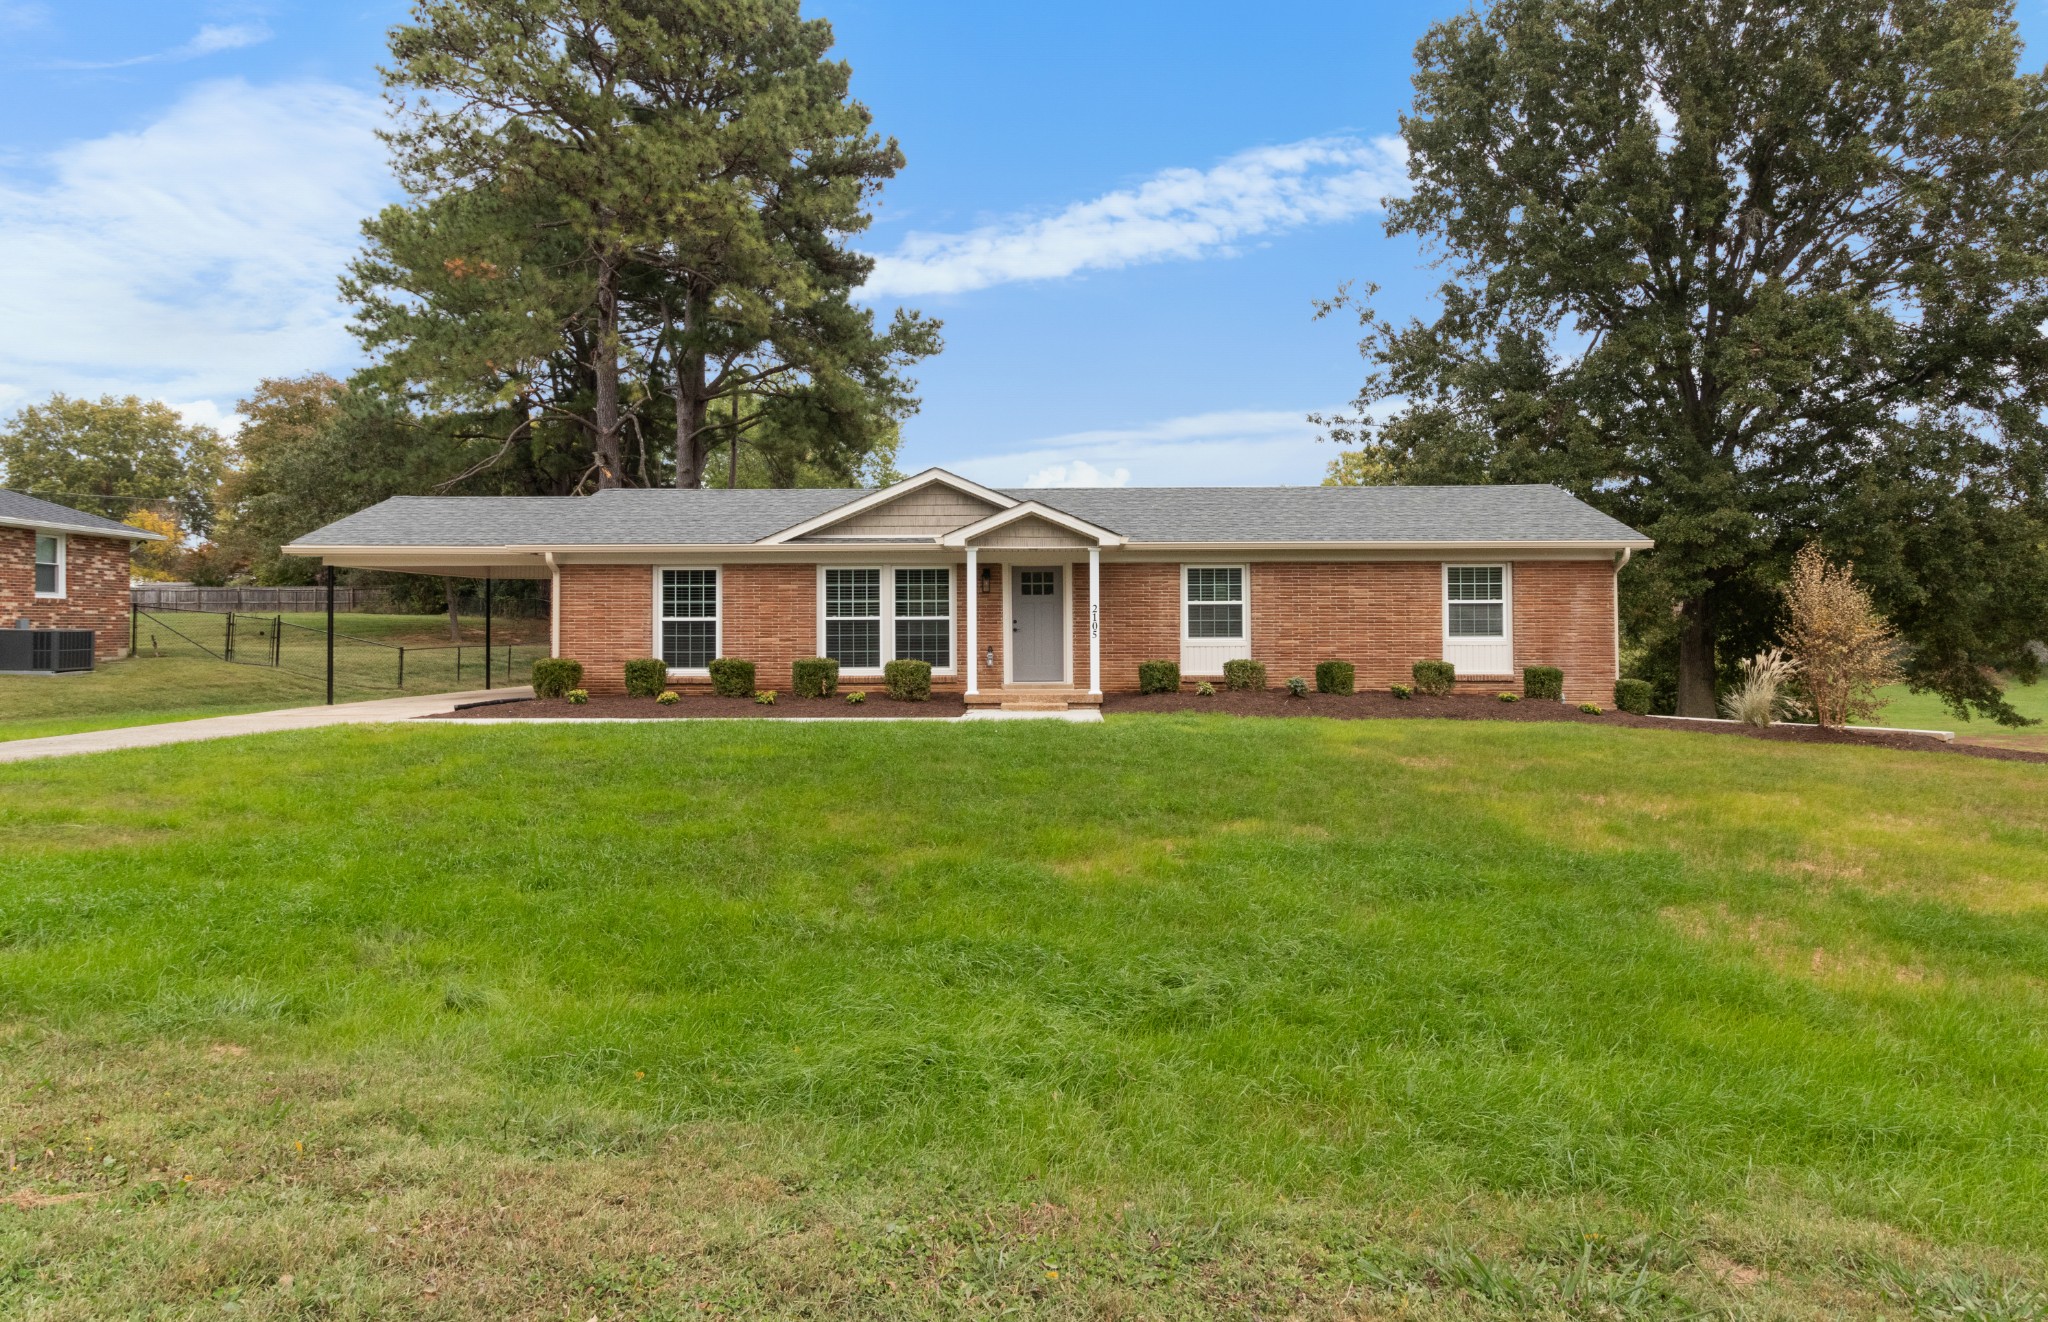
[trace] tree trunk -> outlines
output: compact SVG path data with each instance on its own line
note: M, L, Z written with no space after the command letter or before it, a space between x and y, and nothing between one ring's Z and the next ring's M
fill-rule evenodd
M461 640L459 625L459 617L456 591L452 577L443 576L444 593L451 643L460 645Z
M676 354L676 381L674 394L676 409L676 484L679 489L703 487L708 458L707 434L708 412L706 361L703 352L686 346ZM683 330L686 343L705 315L698 296L693 290L686 299L683 314Z
M595 450L600 490L622 487L623 473L619 368L619 317L616 267L608 256L599 261L597 298L599 325L592 353L592 367L595 379Z
M1682 602L1680 612L1677 714L1681 716L1714 717L1719 715L1716 690L1716 659L1711 604L1703 594Z

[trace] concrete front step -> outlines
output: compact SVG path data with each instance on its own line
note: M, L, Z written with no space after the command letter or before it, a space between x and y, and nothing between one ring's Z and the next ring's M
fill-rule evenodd
M1040 710L1060 710L1079 707L1100 707L1103 696L1082 690L1052 687L1045 688L1012 686L1008 688L987 689L964 698L968 707L994 707L1009 710L1035 709Z

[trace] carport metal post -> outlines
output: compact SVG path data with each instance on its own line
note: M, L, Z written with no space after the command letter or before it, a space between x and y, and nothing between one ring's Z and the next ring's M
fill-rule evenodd
M485 690L491 690L493 662L492 655L492 632L493 580L488 572L485 577L484 605L485 679Z
M335 681L334 654L335 569L330 565L324 568L326 623L326 705L333 705Z

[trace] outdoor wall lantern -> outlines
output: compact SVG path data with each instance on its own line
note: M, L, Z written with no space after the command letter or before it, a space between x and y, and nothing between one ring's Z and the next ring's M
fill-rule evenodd
M990 566L984 565L980 567L979 575L980 591L983 595L988 595L991 589L992 574Z
M992 646L986 649L985 668L993 668L995 661L995 654Z

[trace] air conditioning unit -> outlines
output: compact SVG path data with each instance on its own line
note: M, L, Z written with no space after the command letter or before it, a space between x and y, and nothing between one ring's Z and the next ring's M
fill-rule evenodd
M92 670L94 666L95 632L90 630L31 629L0 629L0 672L33 672L60 673Z

